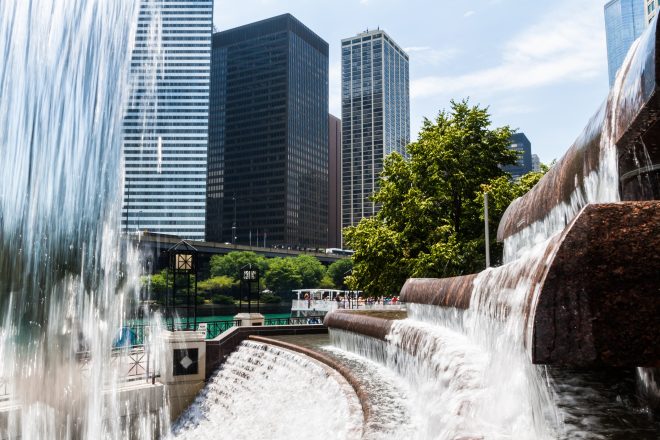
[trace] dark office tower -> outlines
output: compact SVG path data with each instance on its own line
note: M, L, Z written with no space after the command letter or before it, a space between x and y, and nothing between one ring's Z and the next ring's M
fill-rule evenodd
M342 248L341 231L341 147L341 120L333 115L329 115L329 189L328 220L328 248Z
M328 227L328 44L288 13L280 16L214 34L213 38L210 101L206 238L210 240L263 246L278 245L306 247L326 247Z
M518 179L533 170L531 147L531 143L524 133L516 133L510 138L511 143L509 148L519 153L518 163L515 165L510 165L503 167L504 171L509 172L514 179Z
M405 148L410 139L409 84L409 57L383 30L364 32L352 38L342 40L342 222L344 227L357 224L362 218L374 215L379 208L369 198L378 189L378 179L383 167L383 157L395 152L406 155Z

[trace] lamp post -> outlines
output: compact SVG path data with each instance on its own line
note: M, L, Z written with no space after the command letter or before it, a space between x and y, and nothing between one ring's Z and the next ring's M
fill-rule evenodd
M485 233L485 242L486 264L486 268L490 267L490 260L489 237L489 225L488 202L488 194L486 191L484 194L484 211Z
M166 284L169 286L169 275L172 274L172 280L171 289L168 289L169 293L166 297L165 305L167 326L170 331L181 330L195 330L197 326L196 314L197 310L197 259L198 253L197 249L184 240L183 240L167 250L169 262ZM185 320L178 325L175 322L177 312L181 309L185 310ZM177 284L177 276L184 278L185 286L180 288ZM194 282L191 290L191 277L194 277Z
M248 313L251 313L251 295L253 290L253 286L256 285L257 287L257 294L259 294L260 275L259 268L251 264L248 264L240 268L240 278L242 290L247 293ZM257 301L257 313L259 313L259 301Z
M235 247L237 238L236 233L236 204L236 194L234 193L232 198L233 202L233 213L232 234L232 243Z

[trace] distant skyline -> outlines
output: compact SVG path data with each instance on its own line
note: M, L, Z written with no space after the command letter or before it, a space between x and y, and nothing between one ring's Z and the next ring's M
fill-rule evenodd
M530 2L526 0L475 0L470 2L406 0L245 0L238 2L215 0L214 23L219 31L289 12L330 44L330 113L340 117L341 92L341 40L362 31L381 27L410 54L411 100L411 138L416 139L424 117L434 118L439 110L448 108L450 99L470 98L471 102L490 106L494 125L508 125L525 133L532 143L532 150L545 164L561 157L580 134L590 118L607 97L608 81L603 9L605 0L558 0L551 2Z

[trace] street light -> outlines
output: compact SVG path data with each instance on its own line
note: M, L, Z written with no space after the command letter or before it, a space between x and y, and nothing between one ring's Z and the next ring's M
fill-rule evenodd
M166 281L166 286L170 286L169 280L170 274L172 278L171 285L166 296L165 307L165 315L168 328L172 331L179 329L188 330L194 330L197 325L197 264L198 252L196 248L186 241L184 239L166 251L168 255L169 262ZM177 311L181 309L185 310L185 321L180 322L177 326L176 320ZM183 286L177 285L177 277L183 280Z
M233 197L233 214L232 235L232 244L236 246L236 238L237 240L236 231L236 195L234 192Z

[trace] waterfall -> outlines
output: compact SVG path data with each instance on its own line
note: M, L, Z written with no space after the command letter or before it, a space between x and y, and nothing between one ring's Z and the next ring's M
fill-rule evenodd
M174 438L187 439L198 439L216 437L238 439L282 439L286 438L305 439L319 438L328 439L361 439L363 414L354 391L340 375L317 361L284 349L257 342L245 341L233 352L219 371L213 376L192 405L180 418L173 428Z
M0 420L4 398L20 410L7 412L5 424L0 423L0 437L41 438L126 438L131 432L135 438L152 438L162 429L168 429L166 411L145 405L142 413L128 417L125 410L130 403L119 392L125 371L111 354L117 332L139 304L139 267L135 251L120 243L121 126L124 108L131 91L128 78L140 1L68 0L3 0L0 4L0 181Z
M625 112L642 107L639 79L647 57L634 57L637 49L646 54L654 43L655 32L648 32L632 47L622 69L627 75L620 75L608 99L591 121L565 160L579 168L565 167L562 171L575 174L549 176L555 184L567 182L563 189L570 188L566 201L553 199L552 195L536 193L526 201L532 202L545 196L556 203L541 220L534 222L504 240L504 266L487 269L475 276L468 309L464 310L408 303L408 319L393 322L385 341L336 329L330 329L333 345L383 364L400 375L410 387L408 412L422 416L413 439L505 438L510 439L601 438L603 432L615 433L618 428L609 426L603 414L620 412L605 393L589 391L589 379L534 365L529 348L532 340L533 319L541 286L537 284L560 244L561 234L587 204L619 201L619 175L615 140L621 133L621 119L631 117ZM658 392L652 369L639 369L641 387L649 396ZM595 159L578 150L594 144L599 148ZM574 161L581 153L590 166ZM544 189L556 190L546 182ZM583 407L591 403L591 413ZM573 384L569 378L579 377ZM586 421L578 420L583 413Z

